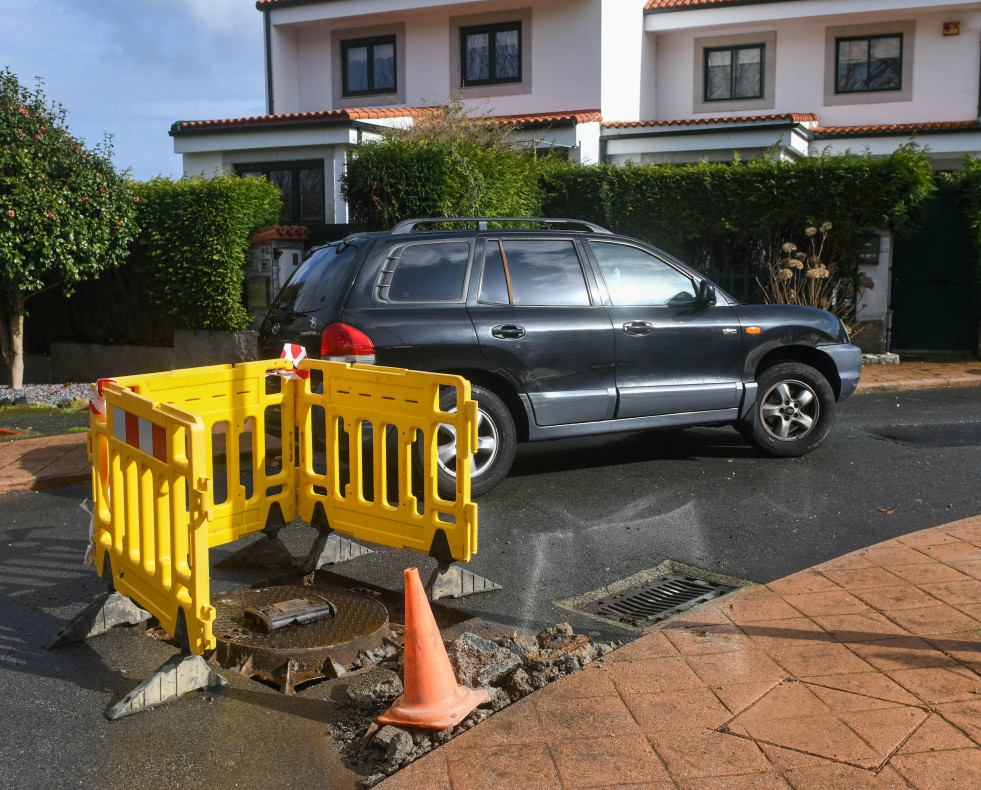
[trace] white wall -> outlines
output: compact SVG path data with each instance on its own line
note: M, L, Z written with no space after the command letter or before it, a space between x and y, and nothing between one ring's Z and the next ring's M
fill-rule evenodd
M653 99L650 86L645 86L644 106L654 103L656 119L679 119L699 116L693 112L694 38L776 30L776 80L775 107L766 113L817 113L821 126L831 126L969 120L978 116L978 81L981 29L981 11L960 8L940 12L909 9L890 13L868 14L838 14L833 16L727 25L723 27L703 27L646 34L656 38L656 82ZM912 100L862 104L860 95L853 104L824 105L825 30L828 26L913 19L915 23ZM960 35L944 37L941 29L944 21L960 21ZM793 5L782 3L748 7L755 10ZM701 115L739 115L722 109Z
M473 107L484 107L496 115L570 110L601 109L602 97L599 33L605 20L601 13L604 1L610 8L610 23L629 15L636 52L626 61L634 73L643 37L642 0L533 0L446 4L434 2L429 9L404 8L411 4L377 1L364 3L336 2L286 9L272 13L272 35L275 112L280 113L333 109L332 85L333 69L340 68L339 53L331 52L331 32L336 29L349 29L404 21L406 68L399 78L405 81L406 105L419 106L449 97L457 88L450 81L450 48L460 46L450 40L450 17L531 7L531 93L498 95L466 102ZM610 81L610 94L619 107L638 102L634 91ZM379 9L379 13L365 14L368 9ZM341 18L323 19L327 14Z

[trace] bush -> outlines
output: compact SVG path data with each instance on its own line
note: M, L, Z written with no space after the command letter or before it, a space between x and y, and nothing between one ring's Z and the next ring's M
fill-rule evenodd
M248 327L250 320L243 303L243 287L249 236L257 228L276 223L281 209L280 190L264 179L222 175L207 179L197 178L177 181L161 178L135 186L140 200L139 222L141 230L139 240L146 256L147 288L151 298L171 320L177 329L202 330L233 330Z
M394 137L384 140L364 143L349 155L347 172L342 178L342 193L348 202L351 221L354 225L373 230L387 229L400 220L416 217L470 216L533 216L539 214L541 202L536 161L530 153L474 143L462 139L455 141L433 140L416 141Z

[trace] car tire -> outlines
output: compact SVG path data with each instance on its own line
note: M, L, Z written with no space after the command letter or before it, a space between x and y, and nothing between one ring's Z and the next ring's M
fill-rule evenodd
M779 457L798 457L815 450L828 436L833 426L835 417L835 395L827 380L818 370L802 363L786 362L767 368L757 376L758 389L752 430L741 431L752 444L769 455Z
M513 418L507 406L494 392L479 385L471 385L471 397L478 403L478 448L471 462L471 496L476 498L496 487L506 476L513 462L516 446L516 433ZM455 497L456 483L455 466L456 454L448 451L455 440L454 433L442 426L437 433L437 463L438 489L442 497L451 498ZM456 412L456 398L454 390L450 388L440 396L440 408L445 411Z

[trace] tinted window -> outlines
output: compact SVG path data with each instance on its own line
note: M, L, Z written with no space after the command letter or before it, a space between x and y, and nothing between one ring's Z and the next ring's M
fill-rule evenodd
M606 242L589 242L596 258L614 305L672 305L689 303L695 299L695 287L691 278L675 269L660 259L640 249L626 245Z
M382 292L389 301L407 302L454 301L461 297L469 258L469 245L465 243L431 243L405 246L398 255L387 291Z
M483 272L478 301L483 303L500 304L509 304L510 300L501 247L499 241L493 240L487 243L485 250Z
M270 313L297 312L308 312L316 310L327 305L329 299L340 291L346 290L349 283L350 265L360 252L359 246L351 245L333 245L314 252L296 271L277 296L269 310Z
M513 303L517 305L562 305L567 306L590 305L590 300L578 254L573 241L540 239L536 240L505 240L501 242L504 253L504 262L509 278Z

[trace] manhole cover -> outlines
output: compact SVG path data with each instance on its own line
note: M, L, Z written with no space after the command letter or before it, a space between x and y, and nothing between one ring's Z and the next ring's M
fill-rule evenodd
M279 685L284 693L291 694L298 683L336 675L333 663L346 668L362 650L370 652L378 648L389 633L388 611L383 603L363 595L337 588L291 585L239 591L216 602L216 618L213 629L217 642L216 658L221 666L232 669L247 677L256 677ZM334 609L331 616L304 624L294 622L267 632L246 610L266 610L315 595L329 602Z
M559 606L631 630L646 631L693 608L752 584L751 582L667 560L654 567L587 594L553 602Z

